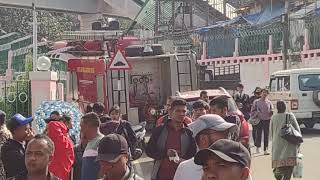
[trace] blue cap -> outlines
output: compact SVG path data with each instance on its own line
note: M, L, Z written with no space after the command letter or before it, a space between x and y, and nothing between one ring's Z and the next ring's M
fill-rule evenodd
M18 124L22 126L23 125L30 124L28 123L32 122L33 118L31 117L27 118L23 116L20 114L16 114L10 119L16 121Z

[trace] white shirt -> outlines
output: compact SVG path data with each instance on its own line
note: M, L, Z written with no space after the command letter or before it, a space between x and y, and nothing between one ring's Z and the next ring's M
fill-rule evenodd
M194 162L194 158L187 160L181 163L180 164L177 169L175 173L174 179L172 180L184 180L188 179L197 180L202 180L203 172L202 166L198 165L197 166ZM252 180L251 173L248 178L248 180Z
M202 178L203 173L202 166L198 165L197 166L194 162L194 158L187 160L181 163L180 164L177 169L174 178L174 180L184 180L188 179L197 180L201 180Z

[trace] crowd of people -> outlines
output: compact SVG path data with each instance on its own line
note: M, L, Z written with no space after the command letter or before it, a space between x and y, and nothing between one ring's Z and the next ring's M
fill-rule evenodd
M268 89L256 88L252 97L243 92L244 86L240 84L237 89L234 99L243 115L232 113L229 106L229 96L221 96L210 98L206 91L202 91L197 101L192 104L192 116L187 116L187 101L177 97L168 97L166 106L167 114L158 119L145 148L146 155L154 160L151 175L151 180L183 180L187 179L198 180L216 179L223 180L252 180L250 171L251 163L251 154L249 142L249 129L247 120L253 116L260 121L253 125L252 134L256 148L256 153L260 153L262 132L264 137L264 154L268 156L269 132L272 137L272 166L274 170L274 175L277 180L290 180L296 162L299 145L291 144L279 136L281 128L289 118L291 125L300 132L298 124L293 114L286 113L286 105L282 100L277 103L277 114L273 114L273 105L268 99ZM80 142L76 144L76 138L69 135L69 131L72 127L72 118L57 111L52 112L49 118L45 120L47 124L46 130L41 134L35 135L33 127L31 126L33 119L17 114L7 120L4 112L0 110L0 144L1 148L0 179L27 180L139 180L144 178L138 176L134 170L132 162L132 156L135 152L137 142L137 138L130 123L122 118L120 109L117 105L111 108L107 114L103 103L96 103L87 108L87 112L82 116L80 124Z
M80 142L76 144L76 138L69 135L69 130L72 129L72 118L65 114L61 114L57 111L53 111L45 121L47 125L43 133L35 135L35 130L32 126L33 117L27 118L20 114L16 114L7 120L4 112L0 110L0 145L1 147L0 180L10 179L15 180L74 180L121 179L142 179L136 175L130 162L132 154L134 151L137 139L131 125L128 121L122 120L120 109L117 105L111 108L109 114L104 112L105 108L102 103L95 103L87 109L87 113L82 116L80 124L81 129L80 136Z
M244 86L240 83L237 88L237 92L234 97L234 99L243 113L247 119L252 118L256 119L252 124L252 134L254 145L256 148L256 153L260 153L260 150L262 142L262 132L263 134L263 145L264 155L269 155L268 147L269 145L269 140L272 139L272 165L274 176L276 180L290 180L292 176L293 172L293 168L297 165L297 160L298 154L300 150L300 144L294 144L289 142L282 137L281 136L281 129L289 124L291 126L299 133L301 134L300 128L298 123L293 113L288 113L287 110L286 103L281 100L277 101L276 106L276 114L272 103L268 98L269 94L269 89L263 89L259 87L255 88L253 94L250 98L248 94L243 93Z

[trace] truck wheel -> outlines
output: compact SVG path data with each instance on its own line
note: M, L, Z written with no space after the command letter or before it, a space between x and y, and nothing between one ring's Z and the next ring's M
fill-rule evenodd
M304 122L303 124L308 128L313 128L315 124L314 122Z

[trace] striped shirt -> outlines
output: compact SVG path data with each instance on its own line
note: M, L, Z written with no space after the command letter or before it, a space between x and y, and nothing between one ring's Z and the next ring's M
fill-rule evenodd
M95 161L98 154L98 147L100 140L104 137L102 133L101 135L100 132L95 138L89 141L85 149L82 160L82 170L81 179L88 180L95 180L98 178L99 168L100 170L99 164Z

